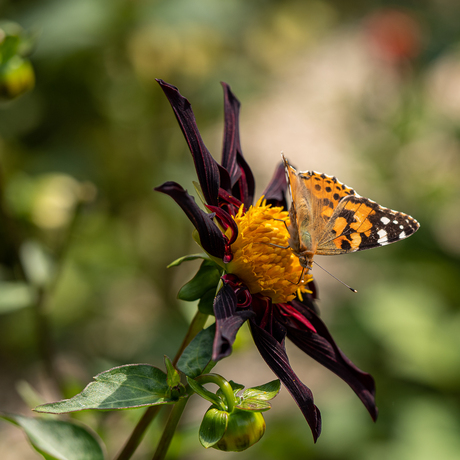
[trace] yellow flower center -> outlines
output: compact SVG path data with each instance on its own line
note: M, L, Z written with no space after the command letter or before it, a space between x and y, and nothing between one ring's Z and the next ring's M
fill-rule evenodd
M304 286L312 279L311 275L306 275L302 281L302 268L297 258L288 246L288 239L289 235L284 222L288 220L288 213L280 207L272 207L261 197L255 205L250 207L244 214L242 206L234 219L238 227L238 238L232 245L233 260L227 264L227 272L237 275L244 283L252 294L260 293L271 298L273 303L285 303L294 299L297 293L308 292Z

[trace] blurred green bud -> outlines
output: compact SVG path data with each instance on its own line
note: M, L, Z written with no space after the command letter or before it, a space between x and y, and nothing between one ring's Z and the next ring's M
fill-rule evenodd
M205 415L200 428L200 441L203 446L207 448L212 447L218 450L240 452L250 447L259 441L265 433L266 424L263 416L261 412L239 410L235 409L230 413L211 406Z
M16 55L0 66L0 98L8 100L13 99L33 88L35 83L35 76L33 68L29 60L28 60Z

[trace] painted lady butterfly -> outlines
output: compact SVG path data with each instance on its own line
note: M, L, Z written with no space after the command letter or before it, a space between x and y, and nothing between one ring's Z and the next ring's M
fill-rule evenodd
M299 259L301 266L308 270L312 269L313 255L337 255L369 249L389 244L405 238L416 232L421 225L409 215L386 208L369 199L360 196L356 192L333 177L313 171L297 172L282 154L292 200L289 212L290 224L287 228L290 236L288 245Z

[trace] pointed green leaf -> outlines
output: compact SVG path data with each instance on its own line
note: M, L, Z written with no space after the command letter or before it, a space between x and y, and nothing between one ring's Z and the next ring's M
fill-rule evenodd
M183 352L177 364L177 368L182 372L189 377L194 378L201 375L210 362L212 355L212 349L215 333L215 322L214 324L203 330L196 336Z
M222 270L216 263L210 260L204 260L195 276L179 290L178 298L185 301L192 301L200 299L208 291L214 287L215 289L219 281Z
M117 367L101 373L94 377L95 381L90 383L82 392L70 399L38 406L34 411L48 413L64 413L90 409L122 409L162 404L171 404L177 402L177 398L170 397L166 374L158 368L145 364L132 364Z
M236 408L247 411L253 411L260 412L269 410L271 408L271 404L267 401L265 401L249 398L251 399L245 399L235 406Z
M104 460L104 455L100 441L95 433L89 432L86 428L75 422L19 416L20 415L1 414L0 417L8 421L21 427L28 437L33 447L48 460Z
M168 395L171 399L178 400L181 396L185 396L186 392L185 386L181 382L181 377L179 373L172 363L169 357L165 356L165 363L167 370L167 382L169 389Z
M216 294L216 287L214 286L209 290L201 297L199 302L198 304L198 308L201 313L209 315L214 315L213 305Z
M167 383L170 388L176 387L176 386L180 384L180 375L173 365L169 357L165 356L165 363L167 371Z
M185 256L182 257L177 259L168 265L167 268L170 268L175 267L180 265L184 262L199 259L209 259L209 256L205 253L201 253L199 254L193 254Z
M274 380L268 383L255 387L246 389L241 395L243 399L256 399L260 401L267 401L272 399L279 393L280 389L280 380Z
M208 390L202 385L197 382L191 378L187 377L187 381L193 391L203 398L220 408L224 410L225 406L221 398L215 394Z
M0 313L7 313L11 311L18 310L32 305L35 299L36 295L35 289L31 286L23 282L0 282L0 290L1 294L0 299Z
M199 437L201 444L206 448L212 447L215 444L223 437L227 428L228 420L228 413L224 411L220 411L212 407L209 408L204 417L200 426Z

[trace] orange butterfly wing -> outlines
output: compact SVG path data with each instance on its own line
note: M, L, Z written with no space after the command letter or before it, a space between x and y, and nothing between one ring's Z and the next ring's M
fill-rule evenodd
M413 234L419 227L419 223L409 215L385 208L372 201L359 195L351 188L342 183L335 177L313 171L297 172L283 156L292 198L292 203L290 212L291 222L289 228L291 248L298 257L307 259L311 262L314 254L325 255L335 255L369 249L396 242Z

